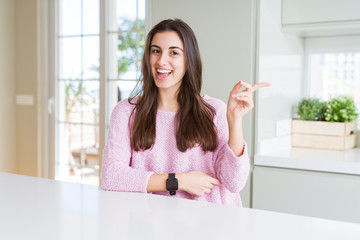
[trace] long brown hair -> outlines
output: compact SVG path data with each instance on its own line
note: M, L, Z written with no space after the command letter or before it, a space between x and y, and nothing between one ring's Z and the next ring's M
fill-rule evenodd
M146 39L144 53L142 61L142 76L138 84L138 90L133 93L133 97L129 98L129 103L136 105L131 116L134 120L131 131L131 146L134 151L143 151L151 148L155 142L156 134L156 117L159 101L159 93L154 81L151 69L150 60L150 50L152 40L156 33L170 31L175 31L183 41L184 45L186 60L186 71L179 89L177 99L179 106L179 110L176 115L176 139L178 149L183 152L199 143L204 151L214 151L217 146L217 135L215 125L213 121L215 114L215 110L211 105L204 101L201 95L202 79L202 65L197 41L194 32L186 23L179 19L168 19L161 22L154 26L148 34ZM133 104L132 100L138 96L137 102Z

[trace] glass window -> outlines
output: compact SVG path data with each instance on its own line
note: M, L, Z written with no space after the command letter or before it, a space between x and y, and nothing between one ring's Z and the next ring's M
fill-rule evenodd
M339 38L331 38L311 39L307 40L307 80L309 88L309 93L310 97L318 98L324 101L327 101L334 97L341 95L352 96L359 111L360 109L360 45L357 38L349 37L343 37ZM360 121L358 127L360 131Z
M100 14L100 0L57 0L57 10L58 14L56 40L57 51L56 68L56 80L55 89L56 93L55 140L55 179L94 185L99 185L99 168L100 163L99 148L100 136L99 132L101 128L99 124L100 112L105 112L105 115L109 116L113 108L119 100L128 98L140 75L140 65L144 47L145 29L145 0L107 0L108 9L104 10L107 14ZM100 49L107 49L105 55L107 60L106 73L105 79L100 78L99 66L105 63L100 62ZM107 23L105 48L100 48L100 30L102 20ZM100 92L106 92L107 103L105 111L100 111ZM105 89L101 89L102 81L106 82ZM103 15L105 19L99 19ZM107 129L104 125L103 129Z
M99 77L100 35L99 0L58 0L59 17L58 21L59 25L59 31L57 35L58 47L58 74L56 82L57 98L56 143L58 151L56 153L56 162L55 179L88 184L98 185L99 179L99 86L100 81Z
M110 19L108 35L109 43L109 51L108 60L109 64L108 69L109 74L108 79L108 123L109 121L110 113L119 100L125 99L129 97L140 76L141 68L140 68L142 56L144 51L145 31L145 0L136 0L132 1L124 0L111 1L110 10Z

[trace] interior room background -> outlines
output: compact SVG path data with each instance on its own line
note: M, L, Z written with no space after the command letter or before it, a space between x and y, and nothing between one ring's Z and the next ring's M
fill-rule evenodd
M350 56L355 65L359 66L359 28L339 27L327 32L317 25L318 19L305 19L305 23L297 24L296 20L286 15L289 6L310 6L324 13L318 14L327 28L354 19L352 23L359 21L360 17L356 11L343 17L331 15L331 8L344 8L344 12L360 8L345 6L360 6L357 1L334 1L328 8L329 14L321 10L328 1L292 0L229 0L223 1L189 0L0 0L0 171L97 185L100 171L102 150L105 144L108 120L112 109L118 100L126 98L138 77L143 42L146 33L155 23L168 18L181 18L193 28L198 39L203 63L203 92L226 102L231 88L240 80L253 84L262 81L270 82L273 87L259 92L255 100L255 109L246 116L244 123L244 136L248 144L252 165L252 173L245 188L241 193L244 205L276 210L276 205L266 206L257 198L264 198L271 193L257 192L253 177L266 175L271 169L256 167L253 156L277 149L290 148L290 129L286 128L282 135L277 132L277 121L289 121L293 116L293 107L303 97L311 96L322 90L313 88L307 75L309 54L330 51L338 58ZM343 87L353 89L352 96L359 96L359 76L355 74L353 78L358 80ZM339 45L348 47L339 51ZM302 26L304 31L293 29ZM359 184L358 176L354 181ZM297 175L290 172L291 177Z

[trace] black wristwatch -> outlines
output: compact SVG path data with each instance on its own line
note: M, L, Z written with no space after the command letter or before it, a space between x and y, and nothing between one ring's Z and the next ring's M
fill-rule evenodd
M167 180L166 181L166 187L167 189L170 193L170 195L176 195L176 190L178 190L178 181L175 177L175 173L169 173L169 176Z

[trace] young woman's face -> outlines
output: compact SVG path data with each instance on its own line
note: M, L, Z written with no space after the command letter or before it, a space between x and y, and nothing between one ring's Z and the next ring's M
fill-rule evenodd
M181 85L183 77L186 71L184 45L182 41L178 35L175 31L167 31L165 32L156 33L153 38L151 43L150 56L150 63L154 80L156 85L160 91L166 89L173 90L177 91Z

